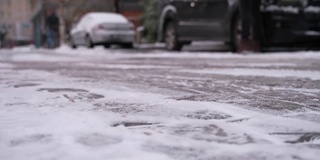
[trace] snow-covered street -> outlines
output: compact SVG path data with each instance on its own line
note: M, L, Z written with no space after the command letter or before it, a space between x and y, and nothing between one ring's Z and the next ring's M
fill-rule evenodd
M33 49L27 47L10 50L0 50L0 160L92 160L113 159L160 160L309 160L318 160L320 156L320 51L310 51L256 54L243 55L227 53L193 52L169 52L161 50L136 50L96 48L92 50L82 48L75 50L64 47L55 50Z

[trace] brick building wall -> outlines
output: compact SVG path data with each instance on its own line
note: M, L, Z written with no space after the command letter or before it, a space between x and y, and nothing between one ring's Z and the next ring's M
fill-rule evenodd
M143 5L143 0L118 0L119 6L119 13L123 14L126 17L135 24L136 28L137 27L141 25L142 16L144 12Z
M13 41L13 42L17 43L24 41L31 41L32 37L32 23L30 22L31 12L31 6L30 1L26 0L1 0L0 3L0 7L2 23L6 25L8 29L7 41L8 40Z

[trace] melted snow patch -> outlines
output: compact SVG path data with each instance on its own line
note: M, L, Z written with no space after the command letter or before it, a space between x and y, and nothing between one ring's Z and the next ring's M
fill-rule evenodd
M27 62L36 62L34 61L40 62L44 62L42 61L48 62L65 61L75 61L79 59L78 57L71 57L63 56L65 57L54 55L49 55L41 53L36 53L36 50L33 54L33 52L26 53L28 52L15 54L10 55L10 59L7 59L7 61L22 62L22 61ZM4 59L4 57L0 57L0 59Z
M79 64L82 66L91 67L95 67L111 69L160 69L165 68L163 69L169 68L173 68L170 66L165 66L149 65L138 65L122 64L100 64L84 63Z
M28 45L26 46L21 46L15 47L11 50L18 52L29 52L35 50L35 46L33 45Z
M117 54L118 58L128 58L132 57L139 58L177 58L181 59L190 58L195 58L200 59L198 58L209 59L230 59L228 58L237 59L264 59L262 60L271 59L269 60L278 59L303 59L305 58L320 59L320 55L318 51L309 51L287 52L282 52L263 54L255 54L243 55L231 53L211 52L186 52L188 51L179 52L155 51L154 50L153 54Z
M0 63L0 68L14 68L14 65L5 63Z
M181 70L181 72L186 72L204 74L219 74L224 75L243 76L254 76L273 77L277 77L281 78L288 77L305 78L309 78L313 80L320 80L320 72L316 71L312 71L292 70L283 70L263 69L208 69L206 70Z
M103 47L94 47L93 49L82 47L79 46L77 49L74 49L67 45L61 45L61 46L51 51L54 53L63 54L81 55L92 55L90 54L99 55L103 55L107 52L106 51Z
M220 65L227 66L231 66L229 67L237 66L241 66L256 67L270 67L274 66L281 67L290 67L297 66L297 64L289 63L224 63Z

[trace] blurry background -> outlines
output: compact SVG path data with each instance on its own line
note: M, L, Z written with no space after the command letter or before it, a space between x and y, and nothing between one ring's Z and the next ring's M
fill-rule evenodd
M77 23L81 16L89 12L113 12L122 14L133 23L137 32L136 43L147 42L156 42L158 37L164 34L157 31L164 25L160 23L159 17L161 11L165 5L173 2L169 0L0 0L0 29L1 33L5 32L5 38L0 38L6 40L0 46L9 48L20 45L26 45L33 44L37 47L46 47L46 19L52 11L56 12L59 19L59 43L68 43L70 39L69 33L72 27ZM318 17L320 16L320 0L261 0L264 2L263 11L265 16L264 21L266 22L264 28L268 33L273 41L280 42L282 38L295 43L288 46L293 47L300 43L300 37L291 38L297 31L302 32L302 37L314 37L319 39L319 32L320 22ZM283 31L288 31L287 37L282 35ZM228 0L230 4L237 0ZM207 14L213 14L210 10ZM198 12L191 13L192 16ZM284 44L280 43L281 47Z
M135 27L141 26L144 10L144 0L0 0L0 24L5 26L7 30L5 47L12 47L18 45L35 44L36 48L43 46L45 38L45 20L49 12L55 11L59 17L60 23L60 42L63 42L67 40L69 31L73 25L85 13L93 11L116 12L122 14L135 24ZM145 2L152 2L149 0L145 0Z

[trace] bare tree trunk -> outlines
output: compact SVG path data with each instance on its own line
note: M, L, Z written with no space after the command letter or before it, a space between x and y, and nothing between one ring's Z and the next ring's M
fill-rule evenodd
M119 2L119 0L114 0L115 11L116 13L120 13Z

